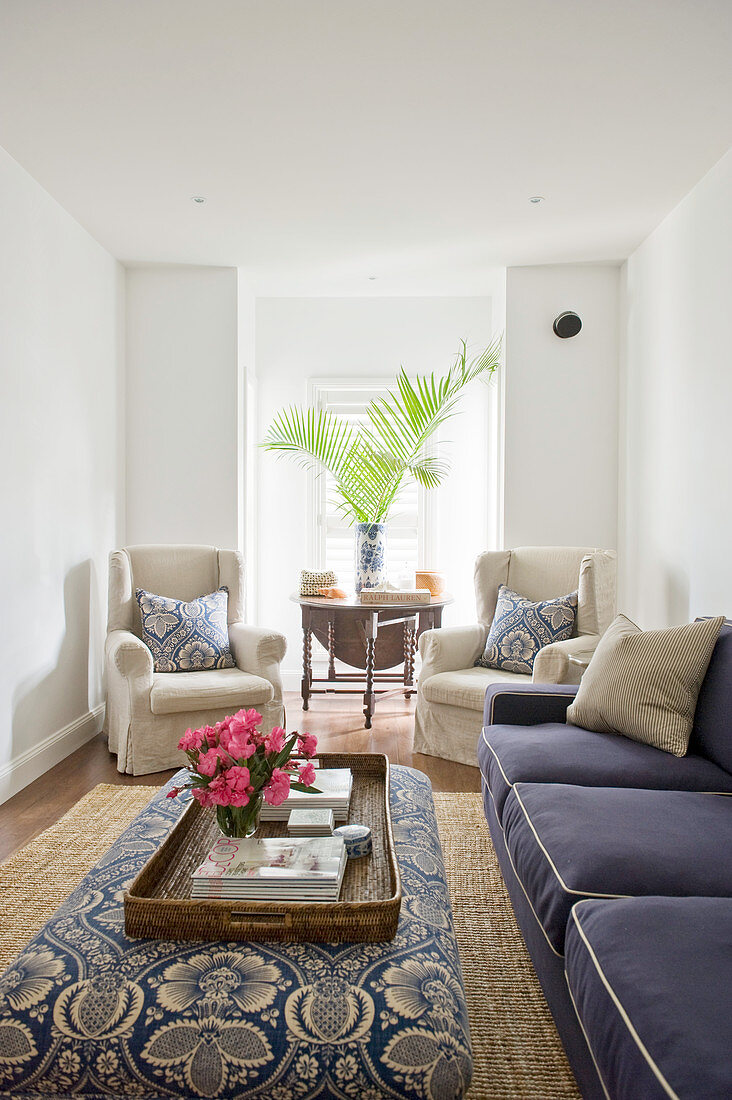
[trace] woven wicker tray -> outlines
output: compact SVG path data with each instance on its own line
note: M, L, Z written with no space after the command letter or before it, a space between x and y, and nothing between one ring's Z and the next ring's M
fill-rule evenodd
M138 874L124 895L125 929L128 936L172 940L201 940L224 941L255 940L327 942L387 941L395 938L401 903L401 883L394 847L389 806L389 761L383 754L352 754L320 753L317 758L323 768L351 768L353 784L348 821L366 824L372 829L373 855L348 861L338 902L262 902L191 899L191 872L201 863L219 835L214 812L193 801L164 842ZM261 823L257 835L261 837L287 836L286 821Z

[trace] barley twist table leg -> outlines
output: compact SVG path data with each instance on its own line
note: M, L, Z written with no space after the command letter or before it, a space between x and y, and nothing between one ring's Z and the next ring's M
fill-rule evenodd
M416 621L405 623L404 648L404 676L403 680L405 689L409 689L413 687L414 681L414 668L417 638L416 631ZM412 694L412 690L405 690L404 694L406 698L410 698Z
M310 624L303 625L303 675L301 683L301 691L303 702L303 710L307 711L309 708L310 689L312 681L311 656L312 652L312 642Z
M409 621L405 621L403 625L403 683L406 688L411 683L411 674L410 661L412 649L411 641L412 625Z
M370 729L372 725L372 717L374 709L374 694L373 690L375 659L375 639L369 637L366 642L366 689L364 695L364 706L365 728Z
M328 653L329 657L328 672L328 678L334 681L336 676L335 663L335 625L333 620L328 620Z

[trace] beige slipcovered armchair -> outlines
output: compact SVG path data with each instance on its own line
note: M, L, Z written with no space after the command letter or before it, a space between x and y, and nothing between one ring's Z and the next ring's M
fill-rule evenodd
M599 640L615 615L616 556L613 551L568 547L523 547L509 550L483 552L476 560L474 576L478 621L474 626L437 629L422 634L419 645L422 663L419 677L415 721L414 751L475 765L477 742L483 722L484 697L487 687L494 682L530 683L528 675L473 666L483 651L496 607L499 586L503 584L533 601L553 599L578 590L578 612L573 638L545 646L535 657L532 680L541 683L577 683L583 670L581 662L589 660Z
M261 713L265 730L283 724L284 714L280 668L287 644L282 634L243 623L244 574L242 554L209 546L127 546L110 554L108 629L105 651L107 694L105 725L110 751L117 754L118 771L138 775L184 765L185 757L176 745L187 728L213 723L243 707L253 707ZM135 588L186 601L212 592L224 585L228 587L228 619L229 645L237 667L208 671L155 673L151 650L141 641L141 621Z

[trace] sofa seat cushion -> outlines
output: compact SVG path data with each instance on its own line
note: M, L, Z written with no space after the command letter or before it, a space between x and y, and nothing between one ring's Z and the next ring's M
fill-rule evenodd
M498 817L502 821L504 803L512 785L517 782L574 784L587 787L623 787L732 793L732 776L704 757L690 754L680 759L646 745L613 735L598 733L558 722L531 726L497 725L484 728L478 746L478 760L481 771L494 800Z
M553 951L562 955L567 922L572 905L582 897L629 897L655 895L732 897L732 864L726 855L732 848L732 796L673 791L660 791L523 783L514 785L505 802L502 822L507 847L515 872Z
M273 687L269 681L261 677L234 668L211 671L200 671L193 673L154 673L150 696L150 704L153 714L168 714L230 706L233 710L269 703L274 697Z
M419 686L427 702L456 706L482 713L484 708L485 694L489 685L498 682L511 684L518 683L531 683L530 677L522 674L480 667L474 667L469 669L439 673L429 677Z
M665 1100L668 1096L716 1098L732 1096L732 901L725 898L677 898L651 897L616 901L580 901L573 909L566 936L566 968L568 988L607 1094L618 1100Z

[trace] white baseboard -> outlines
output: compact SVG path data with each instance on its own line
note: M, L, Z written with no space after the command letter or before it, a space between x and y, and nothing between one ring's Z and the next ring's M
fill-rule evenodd
M3 803L39 777L97 734L101 730L105 704L100 704L65 727L57 731L0 767L0 803Z

